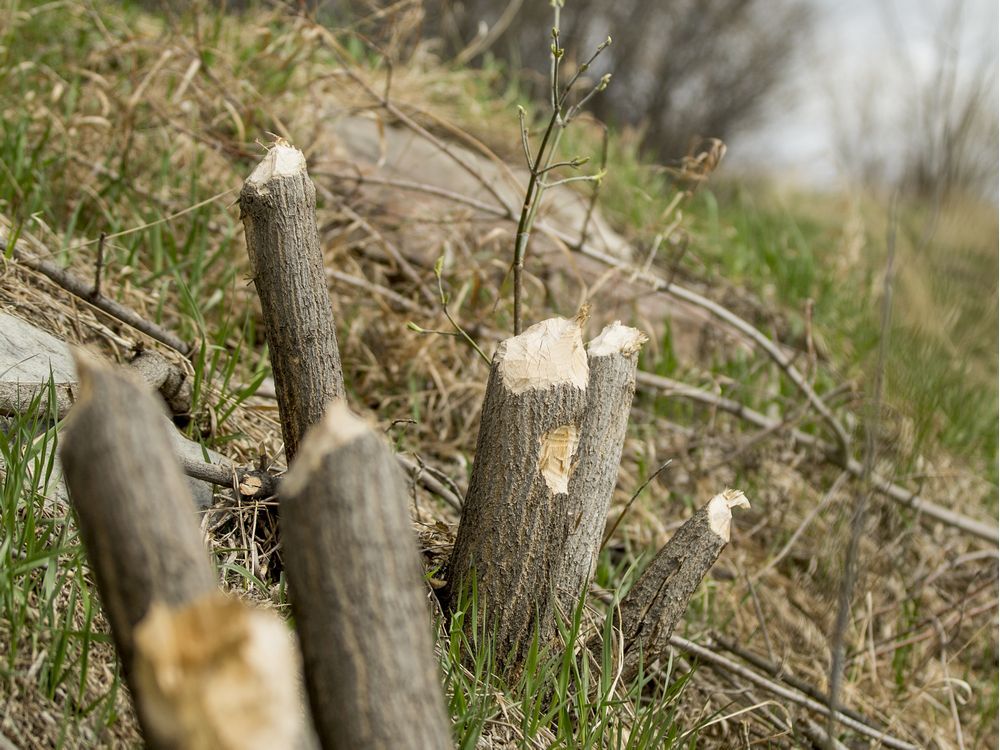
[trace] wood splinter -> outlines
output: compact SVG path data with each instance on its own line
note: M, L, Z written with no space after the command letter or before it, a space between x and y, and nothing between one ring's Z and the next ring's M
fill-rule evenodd
M682 526L659 552L627 594L616 611L620 613L619 627L624 644L624 661L622 665L622 678L627 683L637 675L641 664L649 665L667 655L674 628L686 611L690 599L698 588L702 580L729 542L733 507L751 507L742 491L727 489L715 496ZM599 650L599 643L591 645Z

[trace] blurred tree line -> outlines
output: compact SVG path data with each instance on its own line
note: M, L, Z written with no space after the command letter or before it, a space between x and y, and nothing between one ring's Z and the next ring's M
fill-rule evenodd
M595 115L609 124L639 128L645 149L670 162L684 156L695 139L713 137L725 140L741 128L750 127L773 102L772 97L786 77L798 45L809 36L812 13L807 3L781 0L568 0L561 16L561 39L570 61L562 68L571 74L577 63L610 34L614 43L595 63L594 78L611 71L614 83L591 103ZM510 0L506 3L489 0L426 0L425 30L440 35L449 53L461 62L474 63L490 54L532 74L544 95L549 67L549 45L553 14L550 0Z

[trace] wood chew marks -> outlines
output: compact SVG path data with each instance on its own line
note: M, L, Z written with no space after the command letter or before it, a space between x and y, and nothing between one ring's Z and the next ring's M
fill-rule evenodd
M316 224L315 205L315 187L307 174L305 157L300 151L279 140L269 151L244 184L239 199L254 282L261 304L281 421L287 461L292 461L305 430L320 420L328 403L344 396L343 376L333 316Z
M589 368L581 334L581 320L554 318L537 324L501 343L493 360L485 397L474 465L454 550L448 564L446 597L453 608L464 602L476 575L480 623L466 622L470 635L476 627L496 632L495 649L501 670L516 671L536 632L544 644L554 636L554 609L557 581L569 532L568 493L576 466L587 392Z

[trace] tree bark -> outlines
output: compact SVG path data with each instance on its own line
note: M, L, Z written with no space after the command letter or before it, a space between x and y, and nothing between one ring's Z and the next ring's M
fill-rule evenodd
M575 467L587 396L588 364L581 336L581 321L556 318L538 323L519 335L502 342L495 354L485 397L474 465L455 545L448 567L446 596L454 610L469 594L475 575L479 623L467 618L470 635L481 629L493 633L498 664L503 671L516 671L536 634L544 645L554 634L553 604L572 519L568 510L570 484Z
M315 188L307 173L305 159L302 152L280 141L272 147L244 184L239 199L254 282L261 303L285 445L286 460L290 463L306 430L321 419L327 404L345 393L333 315L316 225L315 206Z
M117 370L82 355L76 358L81 390L63 433L59 454L80 530L147 743L153 749L259 748L293 744L301 724L297 701L294 653L284 627L269 614L254 611L217 593L215 573L201 539L193 503L166 431L162 406L133 372Z
M619 625L624 645L623 680L627 683L637 675L641 664L650 664L666 655L674 628L687 609L689 600L730 539L731 508L737 506L749 507L749 503L741 491L726 489L694 514L673 536L659 552L627 594L616 611L620 613ZM598 644L593 643L592 648L597 649Z
M285 562L303 654L310 701L323 748L442 750L451 746L426 605L422 592L420 562L409 517L404 476L389 447L339 400L307 435L299 455L279 489Z
M616 322L604 329L588 346L589 380L586 412L582 424L577 466L570 481L567 505L571 523L571 529L563 559L562 570L557 584L561 606L566 614L571 614L589 585L597 560L615 487L635 388L638 353L647 338L639 331Z
M189 415L192 404L192 383L185 372L158 353L151 350L142 350L128 364L137 370L142 378L146 382L162 396L173 415Z

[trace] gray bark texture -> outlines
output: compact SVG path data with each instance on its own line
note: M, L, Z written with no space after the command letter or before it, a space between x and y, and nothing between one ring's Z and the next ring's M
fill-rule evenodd
M260 298L281 421L287 462L291 462L307 428L320 421L327 405L334 399L344 397L343 374L315 217L315 188L307 173L305 159L301 152L285 144L273 145L264 159L245 182L239 200L255 287Z
M483 406L473 469L454 548L448 566L446 595L453 609L470 594L474 574L480 622L467 621L470 637L484 632L493 634L498 665L503 672L517 671L536 633L543 645L554 636L556 587L572 522L568 495L587 398L587 364L578 321L553 319L534 325L521 334L502 342L494 357Z
M728 490L715 497L684 523L658 553L621 602L619 627L624 644L624 660L622 676L626 683L635 677L641 664L649 664L667 655L671 636L677 623L685 613L690 599L729 541L730 531L731 507L735 505L749 506L742 493L734 490Z
M173 606L181 605L216 589L216 577L201 539L194 505L164 426L162 406L135 376L88 358L79 357L80 394L61 437L60 457L81 533L127 680L134 690L134 630L154 601ZM158 746L140 709L139 716L148 743Z
M77 360L81 393L61 437L60 456L80 530L147 745L155 750L267 750L272 747L312 747L297 692L297 661L285 626L271 613L257 610L218 592L215 572L202 541L195 508L169 439L161 402L134 373L81 356Z
M442 750L451 747L450 726L446 717L421 574L421 566L408 511L405 477L389 447L340 401L331 406L323 420L307 434L295 463L279 488L284 557L303 656L307 690L323 748Z
M158 353L150 350L145 350L138 353L129 363L151 387L160 393L173 415L186 415L190 413L192 401L192 383L183 370Z
M588 346L589 379L586 409L582 425L577 465L570 481L567 505L571 526L558 585L560 603L565 614L571 614L589 585L597 562L615 487L635 388L638 353L646 338L640 331L615 323L608 326Z

